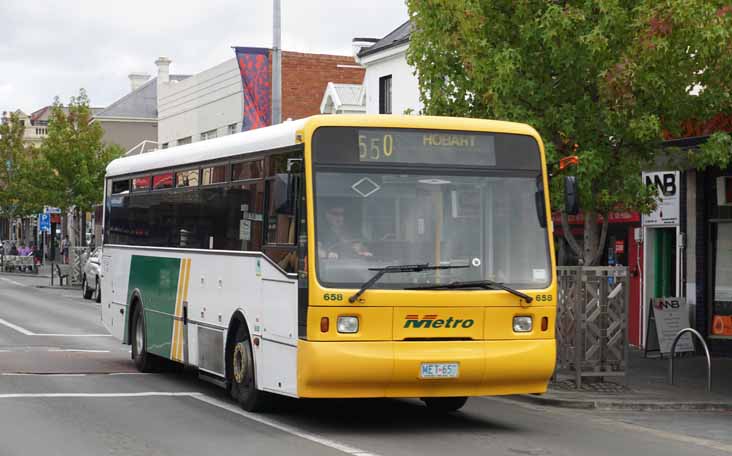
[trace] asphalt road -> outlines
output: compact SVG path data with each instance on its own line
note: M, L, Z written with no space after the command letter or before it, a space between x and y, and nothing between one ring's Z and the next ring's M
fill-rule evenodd
M679 413L591 412L533 406L504 398L472 398L461 412L447 415L431 415L418 400L279 401L274 410L266 414L252 415L241 410L219 389L198 379L194 371L170 369L156 374L136 374L129 359L129 348L106 336L99 320L99 305L82 299L76 290L36 289L37 279L1 275L0 280L0 455L199 455L203 454L330 455L613 455L732 455L732 414L713 413Z

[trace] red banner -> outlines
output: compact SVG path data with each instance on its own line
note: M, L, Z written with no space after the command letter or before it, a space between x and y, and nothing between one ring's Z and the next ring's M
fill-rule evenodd
M241 75L244 99L244 113L242 127L242 131L250 130L271 125L271 75L269 57L270 50L265 48L235 47L235 51Z

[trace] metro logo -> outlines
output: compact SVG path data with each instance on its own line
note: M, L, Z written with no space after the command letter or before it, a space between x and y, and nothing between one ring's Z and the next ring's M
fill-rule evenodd
M426 328L471 328L474 324L474 319L455 319L451 316L446 319L439 319L436 314L424 315L420 320L419 315L413 314L411 315L406 315L405 320L404 328L413 328L417 329Z

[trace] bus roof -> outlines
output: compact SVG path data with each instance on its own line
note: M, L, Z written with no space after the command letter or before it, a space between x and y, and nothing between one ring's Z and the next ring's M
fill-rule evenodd
M111 177L136 174L169 168L179 168L189 164L206 162L249 153L292 146L296 144L296 132L307 127L317 128L322 125L400 128L431 128L451 130L464 130L487 131L527 135L539 138L538 133L529 125L510 122L476 119L425 116L399 115L347 115L317 115L293 121L287 121L280 124L227 136L118 159L111 162L106 168L106 177Z
M257 151L287 147L295 144L295 132L303 128L307 119L301 119L296 121L287 121L276 125L208 140L137 155L116 159L109 164L106 169L106 177L110 177L147 172L145 171L185 166L186 164L210 161Z

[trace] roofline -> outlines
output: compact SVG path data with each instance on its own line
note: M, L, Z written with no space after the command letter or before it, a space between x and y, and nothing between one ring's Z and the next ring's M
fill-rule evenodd
M364 57L358 56L358 62L364 66L399 55L399 54L408 50L409 46L409 42L405 42L397 45L391 46L387 48L382 48L378 50L378 51Z
M707 136L701 136L689 137L666 140L661 143L662 148L676 147L681 148L696 148L705 143L706 143L710 136L706 135Z
M283 149L299 145L295 135L302 131L306 138L318 128L326 126L343 127L431 129L463 131L473 131L498 132L531 136L541 143L541 138L534 128L528 125L519 123L493 120L447 117L398 115L367 115L342 114L338 115L317 115L293 121L205 141L201 141L144 154L116 159L106 167L106 178L141 175L168 169L179 169L199 163L207 163L239 157L243 155L270 150Z

